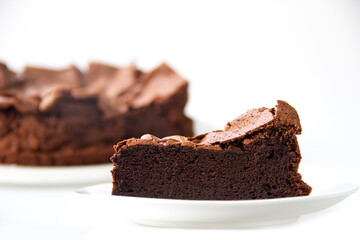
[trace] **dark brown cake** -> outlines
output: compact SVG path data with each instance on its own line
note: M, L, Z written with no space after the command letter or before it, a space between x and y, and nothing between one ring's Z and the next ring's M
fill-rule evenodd
M192 121L184 115L183 110L187 100L187 92L188 82L177 75L174 71L164 64L148 73L140 71L134 66L119 68L97 63L91 63L87 72L83 73L74 66L61 70L54 70L31 67L26 67L21 74L17 74L8 69L5 64L0 64L0 163L7 164L38 165L64 165L87 164L110 162L106 156L111 156L113 152L111 146L121 138L138 137L148 132L161 136L176 134L192 135Z
M278 101L277 109L262 108L250 110L226 125L225 131L216 131L189 138L181 136L169 136L161 139L148 134L143 136L139 139L133 138L119 142L115 147L115 153L111 159L114 164L113 173L113 189L112 194L116 195L157 198L203 200L233 200L274 198L300 196L309 195L312 188L302 181L298 169L301 157L296 135L301 133L300 121L296 110L284 101Z

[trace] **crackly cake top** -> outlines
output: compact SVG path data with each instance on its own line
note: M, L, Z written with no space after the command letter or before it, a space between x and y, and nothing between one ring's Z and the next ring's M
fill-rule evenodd
M78 105L78 102L93 104L96 97L96 103L105 117L111 117L120 113L133 109L140 108L156 102L160 102L164 101L175 94L180 89L186 88L188 83L171 69L168 65L164 64L149 72L143 72L139 70L133 65L125 67L119 68L99 63L90 63L88 70L84 73L74 66L59 70L41 68L27 66L22 73L16 73L7 68L6 64L0 63L0 109L4 109L12 107L23 113L34 112L53 112L58 110L60 101L66 99L67 103Z
M249 110L232 121L226 124L224 130L218 130L192 137L177 136L178 135L161 138L148 134L143 135L140 139L133 138L120 142L114 146L115 151L119 151L122 146L129 146L141 144L166 145L178 144L200 148L221 149L221 144L229 143L233 141L242 139L250 134L261 130L273 123L277 123L287 127L288 128L292 128L296 134L301 134L302 131L299 117L295 108L294 108L285 101L278 100L276 108L262 108Z

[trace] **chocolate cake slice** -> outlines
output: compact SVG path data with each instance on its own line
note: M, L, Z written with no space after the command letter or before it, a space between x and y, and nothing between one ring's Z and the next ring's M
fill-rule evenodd
M113 195L172 199L209 200L230 200L261 199L300 196L310 195L311 187L302 181L298 169L301 157L296 135L301 133L301 127L299 118L295 109L284 101L278 101L277 108L267 109L269 108L252 109L227 124L224 131L216 131L193 137L174 136L159 138L149 134L143 136L139 139L133 138L119 142L115 147L115 153L111 159L114 165L112 172L113 178Z
M88 70L84 73L74 66L64 69L58 70L33 67L26 67L22 73L16 73L8 69L6 65L0 63L0 164L43 165L76 165L100 163L110 163L109 158L113 153L112 145L120 139L125 139L131 137L138 137L149 132L162 137L175 134L192 135L192 120L185 116L184 109L188 97L187 92L188 82L175 73L170 67L164 64L149 72L142 72L132 65L120 68L98 63L91 63Z

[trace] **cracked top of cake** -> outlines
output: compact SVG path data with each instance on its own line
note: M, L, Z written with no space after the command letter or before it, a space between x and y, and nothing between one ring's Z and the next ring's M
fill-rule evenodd
M140 139L134 138L123 140L113 147L117 153L123 146L131 146L140 144L161 145L165 146L170 145L177 145L190 146L198 148L215 149L222 149L223 146L237 140L242 140L254 133L273 125L279 125L285 128L293 130L295 134L301 134L302 129L299 117L296 109L284 101L278 99L276 108L261 108L249 110L232 121L227 123L223 130L217 130L192 137L178 136L178 135L161 138L148 134L143 135Z
M69 106L79 111L79 102L83 105L87 103L94 104L94 99L100 111L105 118L110 117L127 111L130 109L137 109L155 103L160 103L177 93L181 89L186 89L188 82L175 73L168 65L163 64L150 72L143 72L139 70L133 65L125 67L119 68L99 63L90 63L87 72L82 72L74 66L59 70L41 68L28 66L20 73L16 73L7 68L6 64L0 63L0 109L4 109L12 107L22 113L41 112L45 113L54 112L58 112L62 101L66 100Z

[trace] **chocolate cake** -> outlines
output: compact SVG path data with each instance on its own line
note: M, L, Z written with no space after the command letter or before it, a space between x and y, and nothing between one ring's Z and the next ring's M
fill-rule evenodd
M188 83L165 64L149 72L142 72L132 65L127 67L119 68L98 63L90 63L87 72L82 72L74 66L60 70L26 67L22 73L16 73L8 69L5 64L0 64L0 163L5 164L38 165L72 165L102 163L109 162L109 158L113 153L111 146L119 140L131 137L139 137L146 133L150 133L161 136L176 134L192 135L192 120L185 116L183 111L187 100L187 91Z
M302 129L298 115L295 109L284 101L278 101L277 108L270 109L266 108L252 109L227 124L224 131L220 130L192 137L176 136L161 138L148 134L141 137L121 141L115 147L115 153L111 159L114 165L112 172L113 178L113 195L174 199L207 200L235 200L275 198L301 196L309 195L312 188L302 181L298 168L301 157L296 135L301 133Z

